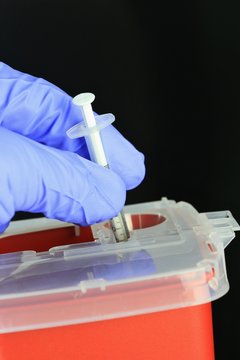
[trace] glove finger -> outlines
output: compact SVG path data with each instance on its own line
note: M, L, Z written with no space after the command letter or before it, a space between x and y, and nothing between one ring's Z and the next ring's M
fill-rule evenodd
M141 183L145 175L144 155L141 152L137 151L135 147L120 134L113 126L109 126L101 132L101 137L104 145L104 149L106 154L107 160L111 169L119 175L124 182L127 190L133 189Z
M72 126L82 120L79 109L73 105L71 97L54 85L43 79L34 77L30 75L16 71L4 63L0 63L0 85L1 89L0 104L0 125L13 131L21 134L41 143L54 147L80 153L83 156L88 156L84 139L73 141L66 136L66 131ZM82 151L82 145L84 147L85 155Z
M53 147L78 153L83 157L89 159L89 155L84 138L74 140L67 138L66 131L74 125L82 121L81 114L78 107L72 103L72 98L60 89L52 84L45 80L28 75L15 70L3 63L0 63L0 85L1 89L0 104L0 124L6 128L39 142ZM137 151L135 147L126 140L113 126L109 126L108 128L102 131L102 135L105 151L112 170L116 172L124 182L127 189L131 189L137 186L143 179L145 174L144 159L143 155Z
M49 217L82 225L86 225L106 220L117 215L124 205L126 193L125 185L117 174L110 170L102 167L73 153L52 148L38 143L6 129L0 127L0 166L1 170L0 183L0 223L2 227L10 221L16 211L40 212Z

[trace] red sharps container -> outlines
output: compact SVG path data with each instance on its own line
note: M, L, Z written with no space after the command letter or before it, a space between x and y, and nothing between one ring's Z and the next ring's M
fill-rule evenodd
M73 225L43 218L17 221L12 222L6 232L0 236L0 360L43 360L47 359L68 360L91 360L96 359L113 360L214 360L214 348L212 324L211 302L225 294L229 288L226 272L224 250L227 244L234 238L239 226L229 211L200 213L188 203L164 199L158 201L125 206L124 210L130 232L129 241L117 243L107 222L84 228L79 228Z

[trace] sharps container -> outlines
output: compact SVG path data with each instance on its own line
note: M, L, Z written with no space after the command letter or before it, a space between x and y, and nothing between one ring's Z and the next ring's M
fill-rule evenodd
M229 288L225 264L224 248L234 238L239 226L229 211L200 213L188 203L169 200L164 198L158 201L125 206L124 210L131 235L128 242L115 243L108 223L102 223L86 228L78 228L73 225L43 218L27 220L14 221L0 239L0 360L43 360L48 359L67 360L119 359L144 360L214 360L214 348L212 324L211 302L225 294Z

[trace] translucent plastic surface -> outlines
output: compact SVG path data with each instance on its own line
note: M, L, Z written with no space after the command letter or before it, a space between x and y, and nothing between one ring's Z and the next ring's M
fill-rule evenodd
M229 286L225 269L224 248L234 237L239 227L229 211L199 214L190 204L183 202L175 203L164 198L160 201L127 206L124 208L131 235L127 243L116 243L113 238L108 223L94 225L92 229L95 240L88 243L58 246L44 252L26 251L4 254L0 255L0 332L8 332L86 322L165 310L210 302L224 295L228 290ZM19 221L9 228L0 241L7 241L10 234L24 231L21 227L23 222ZM26 226L34 230L31 219ZM58 221L56 227L62 226ZM44 220L39 219L38 230L40 222Z

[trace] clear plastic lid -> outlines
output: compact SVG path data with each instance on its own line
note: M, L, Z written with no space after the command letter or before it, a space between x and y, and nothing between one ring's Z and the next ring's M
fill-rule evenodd
M107 223L102 223L91 227L96 240L92 242L55 247L46 252L24 251L0 255L0 333L81 323L166 310L210 302L224 295L229 289L225 265L224 248L235 236L235 231L240 230L239 226L229 211L198 213L189 203L163 199L159 201L126 206L124 210L131 234L129 242L115 243ZM69 224L43 219L13 222L5 233L0 236L0 241L7 241L7 237L18 233L44 230L56 226L68 226Z

